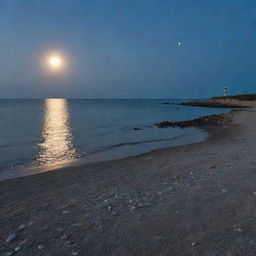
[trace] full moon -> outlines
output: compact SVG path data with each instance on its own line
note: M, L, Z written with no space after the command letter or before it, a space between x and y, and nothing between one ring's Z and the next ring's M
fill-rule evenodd
M52 51L47 53L46 54L43 59L42 57L42 61L41 63L43 68L47 73L56 74L62 74L67 73L67 65L68 65L67 61L67 57L62 52L56 51Z
M49 63L52 68L60 68L62 63L62 62L61 58L56 56L53 56L49 58Z

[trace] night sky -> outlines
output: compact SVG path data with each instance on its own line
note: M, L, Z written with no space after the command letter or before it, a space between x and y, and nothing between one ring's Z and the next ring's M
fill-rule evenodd
M115 0L0 0L0 98L34 98L55 97L78 98L202 98L218 95L223 95L223 86L228 85L230 94L249 93L256 93L256 1L240 0ZM42 68L42 61L48 53L54 51L59 51L64 57L67 64L65 70L54 74Z

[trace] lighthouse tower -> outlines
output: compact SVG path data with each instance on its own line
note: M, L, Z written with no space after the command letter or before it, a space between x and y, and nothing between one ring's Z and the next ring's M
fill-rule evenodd
M224 88L224 96L226 97L228 93L228 87L226 85Z

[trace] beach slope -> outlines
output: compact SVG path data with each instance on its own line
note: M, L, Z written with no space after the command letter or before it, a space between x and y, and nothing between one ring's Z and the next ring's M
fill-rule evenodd
M254 109L231 113L233 120L232 125L215 128L211 127L210 140L196 144L158 150L135 157L63 169L31 176L2 181L0 185L0 255L17 250L17 255L52 255L56 256L77 255L179 255L255 255L256 243L256 161L255 157L256 125L256 113ZM11 242L5 240L13 234Z

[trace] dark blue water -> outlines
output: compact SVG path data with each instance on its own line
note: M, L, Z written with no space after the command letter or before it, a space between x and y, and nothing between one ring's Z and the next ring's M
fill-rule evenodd
M0 101L0 168L2 172L10 171L14 168L48 168L60 163L66 164L78 159L83 159L83 163L140 154L157 148L184 144L197 142L205 139L207 134L198 128L171 128L161 129L154 127L154 123L167 120L172 121L177 121L193 119L204 115L222 113L229 110L219 109L203 108L169 105L162 104L168 102L178 103L183 100L145 100L137 99L128 100L69 99L32 99L26 100L8 99ZM134 130L135 126L138 130Z

